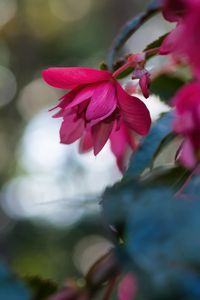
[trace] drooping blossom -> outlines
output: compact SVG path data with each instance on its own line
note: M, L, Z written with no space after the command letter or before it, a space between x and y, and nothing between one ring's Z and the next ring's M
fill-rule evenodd
M60 137L61 143L70 144L80 139L80 152L86 152L93 148L95 156L99 153L110 137L112 149L117 158L118 164L122 170L121 158L123 150L125 152L129 146L135 149L135 144L131 140L131 131L143 136L147 134L150 127L151 121L149 112L144 103L136 97L129 96L115 78L111 72L107 71L102 71L90 68L51 68L43 71L43 78L48 84L56 88L71 90L61 98L56 108L60 109L53 117L63 117L63 120L60 131Z
M164 13L167 19L177 21L177 27L171 31L165 39L160 48L160 54L167 54L172 53L179 58L182 57L183 61L185 61L191 65L192 69L197 77L200 78L200 36L199 32L200 24L200 0L167 0L165 6ZM171 8L174 7L174 9Z
M133 300L137 292L137 284L136 280L132 274L130 273L128 273L123 279L120 283L118 287L118 300Z
M176 95L173 100L173 104L175 107L175 116L173 125L174 131L182 136L184 140L179 154L179 158L184 165L189 168L193 168L200 159L200 84L197 82L193 83L190 83L182 88Z

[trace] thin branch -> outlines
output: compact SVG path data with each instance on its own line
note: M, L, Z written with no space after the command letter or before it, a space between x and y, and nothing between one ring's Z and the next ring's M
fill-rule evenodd
M139 29L141 25L142 25L148 20L156 13L159 11L160 5L155 5L150 7L147 11L135 17L126 23L121 29L119 33L114 40L110 50L108 54L107 60L107 64L110 70L114 69L113 68L113 64L116 56L118 52L123 46L128 39Z

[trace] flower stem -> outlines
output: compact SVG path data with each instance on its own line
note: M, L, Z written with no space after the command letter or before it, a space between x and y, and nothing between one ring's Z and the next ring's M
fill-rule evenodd
M113 73L113 77L116 78L123 72L130 67L134 67L133 64L134 63L127 62L127 63L123 65L119 68Z

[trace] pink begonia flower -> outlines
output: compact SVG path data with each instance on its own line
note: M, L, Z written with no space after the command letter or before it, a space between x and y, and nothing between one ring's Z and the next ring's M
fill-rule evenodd
M200 78L200 36L199 32L200 24L200 0L183 0L185 7L184 11L181 18L179 14L179 19L177 25L175 29L171 31L165 39L160 48L160 54L167 54L172 53L176 56L180 58L181 57L191 65L192 69L197 77ZM177 1L173 1L179 3ZM172 1L167 2L173 2Z
M118 166L123 169L122 162L122 152L125 153L130 144L133 149L136 145L130 141L128 132L131 131L143 136L147 134L150 128L151 120L149 112L145 105L141 100L126 93L125 91L109 71L103 71L90 68L50 68L42 72L44 80L50 85L56 88L71 90L60 99L59 103L55 108L61 109L53 117L63 117L63 120L60 131L60 135L61 143L70 144L80 139L80 152L86 152L93 148L95 156L99 153L110 137L111 139L112 149L117 158Z
M163 15L166 20L170 22L177 22L181 19L184 14L186 9L187 9L187 2L188 4L189 0L163 0L163 10L162 8Z
M136 280L132 274L130 273L126 275L120 283L118 287L118 300L133 300L137 292L137 284Z
M176 108L175 113L175 117L173 125L175 132L181 135L184 139L179 156L180 159L185 166L189 168L193 168L196 164L200 158L200 84L195 82L196 83L190 83L183 87L176 95L173 100L173 104Z

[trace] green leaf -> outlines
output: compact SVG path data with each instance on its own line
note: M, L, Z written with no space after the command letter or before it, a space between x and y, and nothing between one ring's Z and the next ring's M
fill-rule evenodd
M167 35L168 34L165 34L161 36L156 40L151 43L147 46L146 47L143 51L145 51L156 48L160 47L163 41Z
M171 128L172 114L170 111L169 113L167 113L158 120L154 125L151 130L149 134L143 141L137 152L133 155L128 169L126 173L125 172L125 177L135 177L140 175L146 168L150 167L152 160L153 159L157 149L159 146L164 137L165 137L171 132Z
M150 89L152 94L154 94L160 97L161 101L169 103L176 93L185 83L186 82L182 79L174 76L168 75L164 74L166 75L162 75L156 78L152 81Z
M99 67L101 71L102 70L108 70L108 67L106 63L104 62L102 62Z
M167 166L164 166L156 168L146 174L142 177L142 183L149 186L153 186L155 187L159 185L171 187L169 188L173 189L175 193L176 192L181 188L190 175L191 171L184 168L184 167L178 165L172 166Z
M56 292L58 288L57 287L56 283L50 280L43 279L37 276L32 276L34 277L26 277L25 280L27 284L30 288L32 290L33 298L30 300L46 300L47 298L48 297Z
M165 136L160 143L155 153L154 152L153 162L157 157L158 156L159 156L161 152L165 150L166 146L167 146L172 143L172 142L176 140L177 137L175 133L173 132L171 132Z
M1 263L0 266L0 299L5 300L31 300L31 296L28 290L23 283L12 274L9 271L5 265Z

